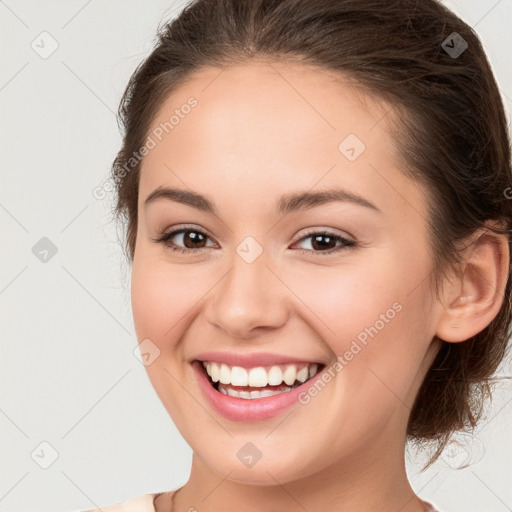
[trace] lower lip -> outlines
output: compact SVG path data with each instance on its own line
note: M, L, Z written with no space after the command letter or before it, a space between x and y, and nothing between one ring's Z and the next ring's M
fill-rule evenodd
M274 417L292 405L298 403L298 395L311 385L311 379L287 392L283 392L272 396L255 399L244 399L225 395L214 388L209 378L203 368L202 363L195 360L192 364L199 382L199 385L208 401L217 412L227 418L233 421L261 421ZM316 377L321 373L320 371L314 376Z

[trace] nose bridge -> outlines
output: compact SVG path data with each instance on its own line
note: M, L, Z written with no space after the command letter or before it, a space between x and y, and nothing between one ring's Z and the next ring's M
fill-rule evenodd
M278 328L286 322L287 316L287 302L285 296L285 287L269 268L273 265L269 259L269 254L253 237L247 237L236 249L230 262L231 267L214 290L214 297L210 305L210 321L227 332L230 336L244 338L250 337L252 331L259 327L272 328Z

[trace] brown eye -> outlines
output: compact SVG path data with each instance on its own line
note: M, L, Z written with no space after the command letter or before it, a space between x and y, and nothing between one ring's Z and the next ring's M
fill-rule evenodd
M336 247L336 238L328 235L319 234L312 237L312 247L319 250L326 249L331 249Z
M183 231L184 235L183 240L184 245L188 248L201 248L207 237L201 233L196 231L189 230Z
M161 234L158 238L152 240L158 243L161 243L173 251L178 251L184 253L190 253L200 251L207 248L206 242L211 238L207 234L200 230L195 228L184 228ZM298 243L308 239L312 240L311 245L313 249L300 249L300 253L306 253L316 255L328 255L345 250L354 250L359 244L355 241L346 239L331 232L312 231L300 239Z
M174 251L179 251L185 253L199 251L208 247L205 244L209 238L207 234L195 228L187 228L172 231L170 232L161 234L158 238L154 239L155 242L164 244L168 248Z
M308 253L316 255L328 255L342 251L346 249L351 250L355 249L358 244L356 241L348 240L340 236L330 232L316 231L311 231L310 233L300 239L298 243L311 238L311 245L312 249L301 249L300 252L304 253Z

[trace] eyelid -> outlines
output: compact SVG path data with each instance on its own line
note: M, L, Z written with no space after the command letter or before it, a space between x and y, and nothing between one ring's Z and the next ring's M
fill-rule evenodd
M307 228L305 232L304 232L298 237L296 239L293 243L294 244L306 237L313 234L319 234L334 235L341 238L351 242L356 242L355 237L345 232L341 232L335 228L317 227Z
M216 243L215 238L210 234L208 230L198 225L190 224L179 224L173 227L169 230L165 230L164 232L169 234L174 233L175 235L179 232L189 231L196 231L205 235L211 240ZM201 249L196 249L199 250Z

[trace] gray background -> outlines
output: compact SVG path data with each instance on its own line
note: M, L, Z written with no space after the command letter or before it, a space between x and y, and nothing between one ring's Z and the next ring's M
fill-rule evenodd
M130 74L154 44L156 28L162 17L168 18L186 3L182 1L24 1L0 1L2 63L0 73L2 186L0 192L0 216L4 236L0 282L1 320L1 440L0 511L71 512L119 502L143 493L174 489L187 481L192 453L171 421L150 384L144 368L132 351L137 345L131 314L128 266L121 253L120 231L111 221L112 194L99 201L92 192L108 178L109 168L121 141L114 113ZM447 512L504 512L512 509L512 381L502 380L489 407L487 420L473 436L458 437L463 445L449 450L428 472L418 474L422 458L410 451L417 462L406 465L415 491ZM512 89L511 46L512 0L461 0L444 2L476 30L483 42L497 78L510 120ZM34 253L48 248L50 243L58 250L43 263ZM53 39L59 47L44 59L39 53L50 50ZM500 373L512 375L510 360ZM452 469L466 462L473 463L464 469ZM46 30L51 36L38 36ZM31 46L39 44L38 54Z

